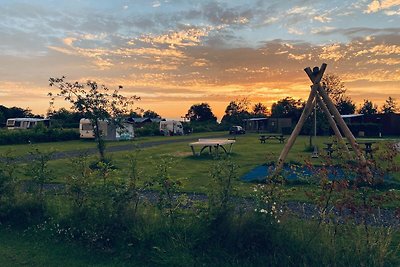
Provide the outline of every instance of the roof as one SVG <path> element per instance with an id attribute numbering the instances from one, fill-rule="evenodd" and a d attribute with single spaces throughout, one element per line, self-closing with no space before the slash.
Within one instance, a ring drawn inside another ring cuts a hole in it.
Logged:
<path id="1" fill-rule="evenodd" d="M 129 118 L 128 121 L 132 121 L 136 123 L 150 122 L 153 121 L 149 118 Z"/>
<path id="2" fill-rule="evenodd" d="M 47 121 L 50 119 L 36 118 L 8 118 L 8 120 L 21 121 L 37 122 L 40 121 Z"/>
<path id="3" fill-rule="evenodd" d="M 258 121 L 263 120 L 267 120 L 270 118 L 261 117 L 263 118 L 253 118 L 245 119 L 242 121 Z"/>
<path id="4" fill-rule="evenodd" d="M 364 116 L 364 114 L 350 114 L 346 115 L 341 115 L 342 118 L 350 118 Z"/>

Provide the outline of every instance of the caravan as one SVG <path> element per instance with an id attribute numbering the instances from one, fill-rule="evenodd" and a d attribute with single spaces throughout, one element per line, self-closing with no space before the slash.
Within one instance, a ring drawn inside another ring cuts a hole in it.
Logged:
<path id="1" fill-rule="evenodd" d="M 47 128 L 50 124 L 50 120 L 48 119 L 28 118 L 9 118 L 8 120 L 7 118 L 6 127 L 9 129 L 30 129 L 34 127 L 39 124 L 42 124 L 46 126 Z"/>
<path id="2" fill-rule="evenodd" d="M 133 124 L 126 122 L 122 123 L 123 127 L 118 127 L 106 121 L 99 121 L 100 133 L 104 140 L 132 140 L 134 137 L 134 133 Z M 80 138 L 87 139 L 94 139 L 95 137 L 92 124 L 90 120 L 84 118 L 80 120 L 79 130 L 80 132 Z"/>
<path id="3" fill-rule="evenodd" d="M 180 135 L 184 135 L 182 123 L 178 121 L 172 120 L 168 120 L 166 121 L 160 121 L 160 133 L 165 136 Z"/>

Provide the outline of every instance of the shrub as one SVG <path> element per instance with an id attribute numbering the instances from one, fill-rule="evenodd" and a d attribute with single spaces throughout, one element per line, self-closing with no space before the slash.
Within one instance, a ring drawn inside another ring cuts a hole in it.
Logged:
<path id="1" fill-rule="evenodd" d="M 19 144 L 46 142 L 60 141 L 75 140 L 79 139 L 79 132 L 74 129 L 46 128 L 39 128 L 38 124 L 37 128 L 22 130 L 0 130 L 0 145 Z"/>
<path id="2" fill-rule="evenodd" d="M 155 122 L 150 123 L 146 124 L 143 127 L 135 129 L 135 136 L 141 137 L 142 136 L 156 136 L 161 135 L 159 127 L 159 123 Z"/>

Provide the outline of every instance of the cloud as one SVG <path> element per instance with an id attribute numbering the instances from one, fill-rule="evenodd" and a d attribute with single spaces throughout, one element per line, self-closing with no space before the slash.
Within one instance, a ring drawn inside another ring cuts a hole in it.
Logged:
<path id="1" fill-rule="evenodd" d="M 364 10 L 364 13 L 374 13 L 383 10 L 390 9 L 392 8 L 400 5 L 400 1 L 398 0 L 373 0 L 369 5 L 368 3 L 367 9 Z"/>

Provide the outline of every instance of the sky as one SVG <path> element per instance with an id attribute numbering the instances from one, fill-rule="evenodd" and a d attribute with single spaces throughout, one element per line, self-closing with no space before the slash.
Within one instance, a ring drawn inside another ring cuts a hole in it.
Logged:
<path id="1" fill-rule="evenodd" d="M 144 1 L 140 0 L 0 0 L 0 105 L 31 108 L 34 113 L 45 114 L 49 107 L 48 78 L 66 76 L 67 80 L 83 82 L 92 79 L 113 89 L 123 85 L 122 95 L 138 95 L 142 99 L 135 104 L 140 108 L 153 110 L 167 118 L 179 118 L 186 114 L 192 104 L 207 102 L 220 120 L 229 101 L 247 97 L 253 105 L 259 101 L 269 107 L 273 102 L 286 97 L 307 99 L 310 89 L 310 82 L 303 69 L 327 63 L 326 73 L 338 75 L 345 84 L 349 95 L 359 106 L 366 98 L 381 106 L 390 95 L 400 102 L 400 0 L 365 0 L 351 1 L 339 0 L 321 1 L 295 0 L 285 1 L 265 0 L 227 1 L 173 0 Z M 68 107 L 67 103 L 60 99 L 55 101 L 55 108 Z"/>

